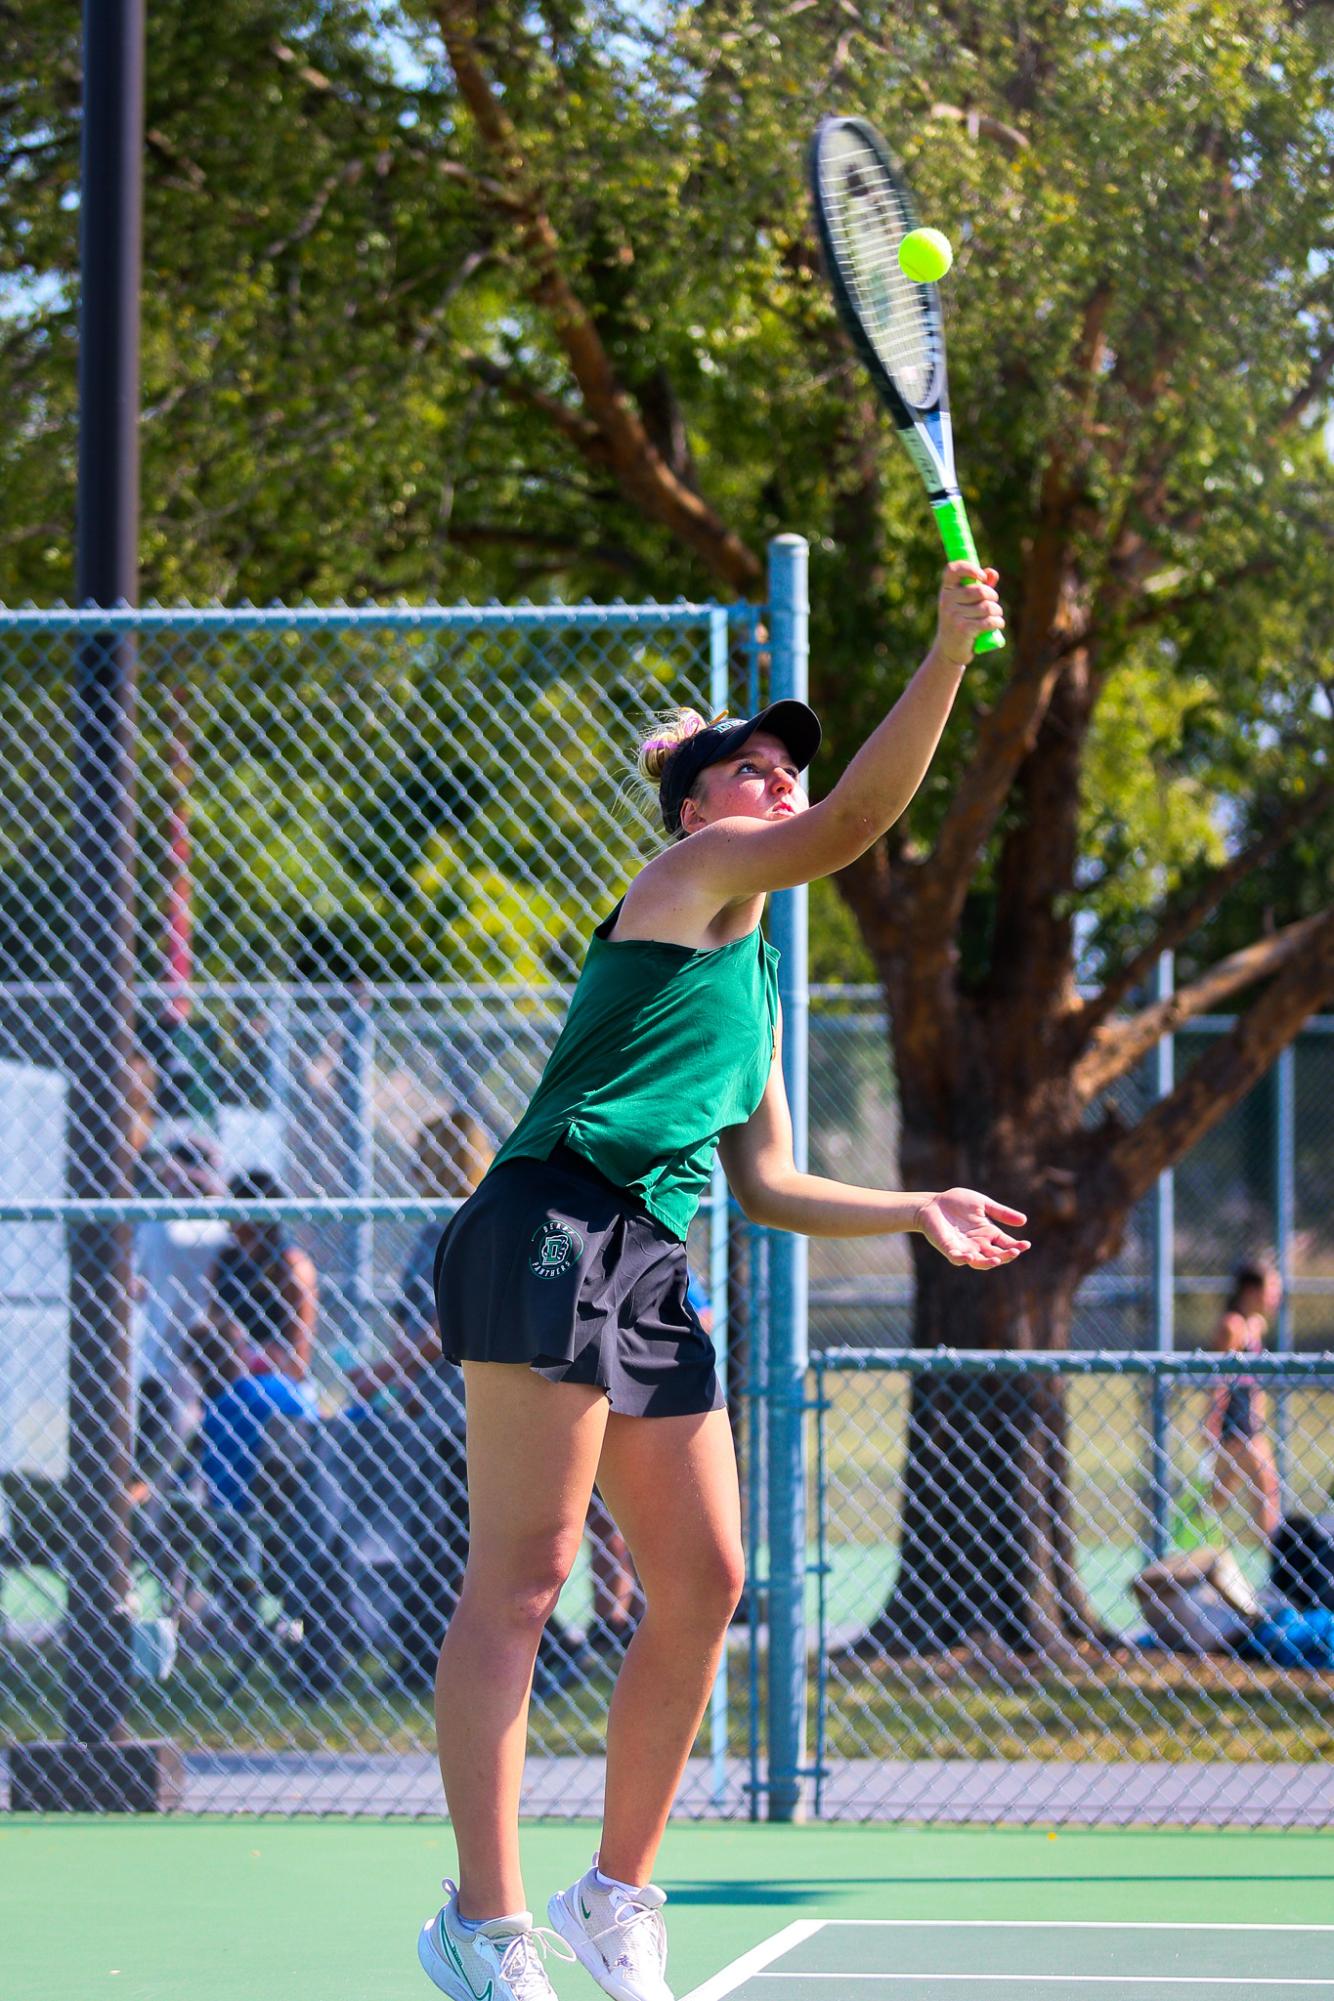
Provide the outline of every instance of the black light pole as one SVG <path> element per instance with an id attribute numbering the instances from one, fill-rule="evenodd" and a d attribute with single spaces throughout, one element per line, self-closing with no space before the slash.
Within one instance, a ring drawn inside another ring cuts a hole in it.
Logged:
<path id="1" fill-rule="evenodd" d="M 24 1747 L 11 1768 L 15 1807 L 122 1810 L 170 1804 L 180 1787 L 175 1747 L 127 1742 L 131 1642 L 127 1502 L 130 1471 L 130 1226 L 73 1219 L 70 1225 L 69 1546 L 66 1666 L 66 1743 Z M 137 597 L 139 355 L 145 0 L 85 0 L 81 234 L 80 391 L 77 600 L 105 609 Z M 71 900 L 72 1009 L 69 1024 L 69 1193 L 74 1199 L 129 1200 L 133 1186 L 130 1118 L 134 1024 L 134 709 L 136 642 L 132 632 L 94 629 L 81 636 L 74 679 Z"/>
<path id="2" fill-rule="evenodd" d="M 79 511 L 76 597 L 79 605 L 133 603 L 137 599 L 139 344 L 141 254 L 144 0 L 86 0 L 82 172 Z M 75 689 L 73 1030 L 70 1107 L 70 1194 L 75 1198 L 128 1200 L 133 1186 L 128 1127 L 133 1026 L 134 759 L 135 635 L 90 632 L 79 649 Z M 128 1701 L 130 1635 L 126 1498 L 130 1477 L 128 1320 L 130 1247 L 125 1225 L 78 1223 L 71 1228 L 70 1475 L 77 1531 L 70 1564 L 66 1728 L 73 1743 L 105 1743 L 120 1731 Z"/>

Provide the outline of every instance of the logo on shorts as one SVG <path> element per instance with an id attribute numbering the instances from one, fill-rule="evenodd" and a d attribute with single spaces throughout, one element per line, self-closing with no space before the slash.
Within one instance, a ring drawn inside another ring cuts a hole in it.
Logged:
<path id="1" fill-rule="evenodd" d="M 567 1275 L 575 1266 L 584 1249 L 584 1240 L 578 1231 L 563 1223 L 548 1221 L 535 1232 L 532 1239 L 533 1251 L 529 1267 L 534 1276 L 543 1280 L 554 1280 Z"/>

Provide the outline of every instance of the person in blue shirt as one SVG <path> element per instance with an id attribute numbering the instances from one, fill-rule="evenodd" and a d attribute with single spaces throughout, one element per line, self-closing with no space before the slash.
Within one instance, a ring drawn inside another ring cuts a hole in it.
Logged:
<path id="1" fill-rule="evenodd" d="M 216 1610 L 241 1647 L 252 1649 L 262 1634 L 260 1603 L 263 1586 L 263 1525 L 280 1497 L 282 1482 L 296 1478 L 309 1445 L 310 1407 L 305 1387 L 277 1371 L 252 1372 L 246 1368 L 246 1335 L 236 1322 L 200 1322 L 193 1331 L 194 1367 L 204 1401 L 199 1437 L 199 1472 L 212 1531 L 211 1569 Z"/>

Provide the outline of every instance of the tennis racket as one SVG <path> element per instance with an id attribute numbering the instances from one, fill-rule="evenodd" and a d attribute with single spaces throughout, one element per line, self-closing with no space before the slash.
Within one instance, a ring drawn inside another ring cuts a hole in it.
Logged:
<path id="1" fill-rule="evenodd" d="M 910 195 L 876 130 L 858 118 L 830 117 L 821 122 L 811 147 L 810 172 L 816 224 L 838 313 L 925 484 L 946 553 L 951 560 L 979 561 L 956 476 L 949 408 L 943 323 L 937 286 L 912 281 L 899 269 L 898 252 L 903 237 L 918 226 Z M 1002 634 L 990 630 L 976 638 L 974 652 L 988 652 L 1004 646 Z"/>

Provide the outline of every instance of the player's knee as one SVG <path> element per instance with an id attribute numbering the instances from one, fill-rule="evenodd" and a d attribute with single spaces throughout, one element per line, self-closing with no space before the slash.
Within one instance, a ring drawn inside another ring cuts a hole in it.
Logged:
<path id="1" fill-rule="evenodd" d="M 744 1555 L 740 1545 L 718 1544 L 698 1553 L 691 1563 L 682 1567 L 673 1580 L 672 1595 L 680 1601 L 673 1614 L 674 1619 L 711 1629 L 728 1624 L 739 1602 L 745 1583 Z M 649 1592 L 650 1601 L 661 1602 L 661 1593 Z"/>
<path id="2" fill-rule="evenodd" d="M 533 1545 L 514 1555 L 502 1573 L 493 1577 L 488 1595 L 496 1607 L 508 1621 L 518 1626 L 540 1629 L 551 1615 L 572 1568 L 579 1546 L 578 1537 L 568 1538 L 562 1535 Z"/>
<path id="3" fill-rule="evenodd" d="M 745 1555 L 742 1546 L 738 1543 L 727 1550 L 725 1564 L 720 1575 L 721 1597 L 729 1621 L 742 1599 L 746 1581 L 746 1566 Z"/>

